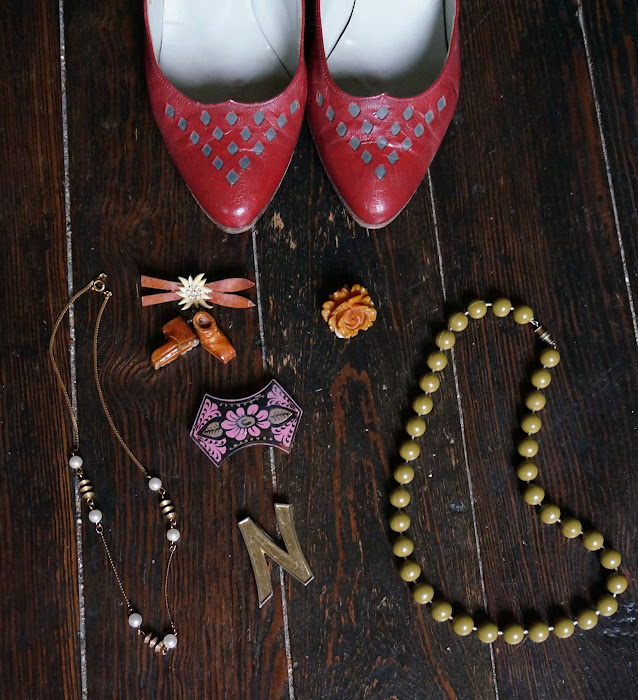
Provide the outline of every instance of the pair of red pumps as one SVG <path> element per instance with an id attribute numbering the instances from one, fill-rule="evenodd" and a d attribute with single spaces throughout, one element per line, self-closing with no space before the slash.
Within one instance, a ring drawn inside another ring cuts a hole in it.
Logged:
<path id="1" fill-rule="evenodd" d="M 444 136 L 456 106 L 460 73 L 457 0 L 317 0 L 314 32 L 307 69 L 304 58 L 304 0 L 145 0 L 147 82 L 153 111 L 174 163 L 197 201 L 215 224 L 228 233 L 244 232 L 257 221 L 277 191 L 290 162 L 299 134 L 305 108 L 320 158 L 343 203 L 358 223 L 371 229 L 385 226 L 402 211 L 420 184 Z"/>

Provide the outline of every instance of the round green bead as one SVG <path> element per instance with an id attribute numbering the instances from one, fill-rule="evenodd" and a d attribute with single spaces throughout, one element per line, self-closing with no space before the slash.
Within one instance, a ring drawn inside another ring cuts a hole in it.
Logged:
<path id="1" fill-rule="evenodd" d="M 390 494 L 390 503 L 397 508 L 403 508 L 409 504 L 410 500 L 410 495 L 407 489 L 403 486 L 399 486 L 392 490 Z"/>
<path id="2" fill-rule="evenodd" d="M 405 484 L 409 483 L 413 480 L 414 476 L 414 469 L 408 464 L 405 463 L 400 465 L 395 469 L 393 474 L 394 480 L 401 484 Z"/>
<path id="3" fill-rule="evenodd" d="M 440 600 L 441 601 L 433 601 L 431 608 L 431 616 L 437 621 L 443 622 L 449 619 L 452 615 L 452 607 L 448 602 Z"/>
<path id="4" fill-rule="evenodd" d="M 538 389 L 543 389 L 548 387 L 551 382 L 551 375 L 547 369 L 537 369 L 531 376 L 531 381 L 532 385 Z"/>
<path id="5" fill-rule="evenodd" d="M 419 385 L 423 392 L 428 393 L 433 393 L 438 390 L 440 384 L 440 380 L 437 374 L 433 373 L 426 373 L 421 377 L 419 381 Z"/>
<path id="6" fill-rule="evenodd" d="M 562 520 L 561 525 L 561 532 L 566 538 L 571 539 L 578 537 L 582 531 L 582 525 L 580 521 L 574 518 L 567 518 Z"/>
<path id="7" fill-rule="evenodd" d="M 421 569 L 419 565 L 412 560 L 406 560 L 400 567 L 400 575 L 403 580 L 407 582 L 413 582 L 419 577 L 421 573 Z"/>
<path id="8" fill-rule="evenodd" d="M 450 350 L 454 346 L 455 342 L 455 336 L 453 332 L 448 330 L 442 330 L 435 338 L 435 344 L 442 350 Z"/>
<path id="9" fill-rule="evenodd" d="M 509 315 L 509 314 L 512 309 L 512 305 L 510 300 L 506 298 L 500 298 L 492 303 L 492 311 L 495 316 L 499 318 L 503 318 Z"/>
<path id="10" fill-rule="evenodd" d="M 546 404 L 546 397 L 539 391 L 531 391 L 527 396 L 525 400 L 525 404 L 527 408 L 531 411 L 536 412 L 543 409 Z"/>
<path id="11" fill-rule="evenodd" d="M 425 583 L 421 583 L 416 585 L 414 589 L 412 594 L 415 601 L 420 604 L 427 604 L 433 599 L 434 593 L 433 587 L 430 585 Z"/>
<path id="12" fill-rule="evenodd" d="M 560 360 L 560 354 L 557 350 L 553 349 L 546 349 L 541 353 L 540 358 L 540 363 L 545 367 L 554 367 L 559 364 Z"/>
<path id="13" fill-rule="evenodd" d="M 463 614 L 455 616 L 452 622 L 452 626 L 455 633 L 459 636 L 465 636 L 469 635 L 473 631 L 474 623 L 473 619 L 469 615 Z"/>
<path id="14" fill-rule="evenodd" d="M 511 645 L 515 645 L 518 644 L 524 640 L 524 631 L 523 627 L 517 624 L 510 624 L 503 628 L 503 637 L 506 642 Z"/>
<path id="15" fill-rule="evenodd" d="M 587 609 L 580 612 L 577 616 L 576 620 L 578 625 L 581 629 L 588 630 L 593 628 L 597 625 L 598 621 L 598 617 L 595 611 L 590 609 Z"/>
<path id="16" fill-rule="evenodd" d="M 412 404 L 413 410 L 419 415 L 427 415 L 432 411 L 433 407 L 433 401 L 430 396 L 424 393 L 416 397 Z"/>
<path id="17" fill-rule="evenodd" d="M 398 511 L 393 514 L 390 518 L 390 528 L 395 532 L 402 533 L 409 529 L 410 525 L 410 519 L 406 512 Z"/>
<path id="18" fill-rule="evenodd" d="M 604 595 L 597 601 L 597 609 L 600 614 L 605 617 L 611 616 L 617 612 L 618 608 L 618 603 L 616 599 L 611 595 Z"/>
<path id="19" fill-rule="evenodd" d="M 623 593 L 626 589 L 628 584 L 626 577 L 618 573 L 614 573 L 607 577 L 606 583 L 608 590 L 612 593 L 619 594 Z"/>
<path id="20" fill-rule="evenodd" d="M 522 305 L 515 308 L 513 312 L 513 317 L 516 323 L 523 325 L 529 323 L 533 320 L 533 312 L 530 306 Z"/>
<path id="21" fill-rule="evenodd" d="M 438 372 L 442 371 L 446 367 L 448 363 L 447 357 L 444 352 L 438 351 L 430 353 L 426 361 L 429 368 L 433 371 Z"/>
<path id="22" fill-rule="evenodd" d="M 525 489 L 523 496 L 526 503 L 530 505 L 539 505 L 543 501 L 545 494 L 544 490 L 540 486 L 533 484 L 529 484 Z"/>
<path id="23" fill-rule="evenodd" d="M 394 555 L 398 557 L 407 557 L 411 555 L 414 550 L 414 543 L 408 537 L 402 536 L 395 540 L 392 547 Z"/>
<path id="24" fill-rule="evenodd" d="M 407 440 L 400 445 L 399 452 L 401 458 L 408 462 L 417 459 L 420 453 L 420 448 L 418 444 L 413 440 Z"/>
<path id="25" fill-rule="evenodd" d="M 486 643 L 491 643 L 495 641 L 498 637 L 498 626 L 492 622 L 488 621 L 482 621 L 477 626 L 477 635 L 481 642 Z"/>
<path id="26" fill-rule="evenodd" d="M 535 622 L 529 629 L 529 639 L 536 643 L 540 643 L 544 641 L 548 638 L 549 634 L 549 628 L 545 623 L 541 622 Z"/>
<path id="27" fill-rule="evenodd" d="M 570 637 L 574 633 L 575 627 L 573 621 L 568 618 L 564 617 L 556 621 L 553 625 L 554 629 L 553 631 L 556 636 L 563 639 Z"/>
<path id="28" fill-rule="evenodd" d="M 464 331 L 467 327 L 469 322 L 467 317 L 464 313 L 458 312 L 449 317 L 448 321 L 448 325 L 451 330 L 457 332 Z"/>
<path id="29" fill-rule="evenodd" d="M 531 438 L 525 438 L 519 442 L 517 448 L 518 452 L 522 457 L 529 458 L 534 457 L 538 452 L 538 445 L 537 441 Z"/>
<path id="30" fill-rule="evenodd" d="M 481 300 L 473 300 L 468 306 L 468 313 L 471 318 L 475 319 L 479 319 L 485 316 L 487 312 L 487 306 L 485 302 Z"/>
<path id="31" fill-rule="evenodd" d="M 604 544 L 604 538 L 602 534 L 596 531 L 588 531 L 583 533 L 583 546 L 590 551 L 596 551 L 602 548 Z"/>
<path id="32" fill-rule="evenodd" d="M 530 434 L 535 434 L 539 432 L 542 426 L 542 424 L 540 416 L 531 413 L 524 416 L 521 421 L 521 428 L 525 433 Z"/>
<path id="33" fill-rule="evenodd" d="M 537 477 L 538 473 L 538 468 L 536 464 L 529 461 L 525 461 L 518 467 L 517 472 L 518 478 L 522 481 L 528 482 L 533 480 Z"/>
<path id="34" fill-rule="evenodd" d="M 559 507 L 553 504 L 548 503 L 544 503 L 540 508 L 539 515 L 542 521 L 547 524 L 554 524 L 559 520 L 561 512 Z"/>
<path id="35" fill-rule="evenodd" d="M 621 556 L 616 550 L 610 549 L 605 549 L 600 556 L 600 561 L 602 566 L 607 569 L 615 569 L 619 567 L 621 562 Z"/>
<path id="36" fill-rule="evenodd" d="M 405 426 L 406 432 L 412 437 L 418 437 L 424 434 L 426 429 L 426 425 L 422 418 L 416 417 L 411 417 L 407 422 Z"/>

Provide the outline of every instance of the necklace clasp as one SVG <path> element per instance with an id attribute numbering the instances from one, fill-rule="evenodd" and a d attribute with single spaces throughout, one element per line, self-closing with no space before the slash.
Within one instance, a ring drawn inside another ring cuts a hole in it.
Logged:
<path id="1" fill-rule="evenodd" d="M 102 273 L 94 280 L 91 289 L 99 293 L 105 293 L 106 289 L 106 285 L 105 284 L 107 276 L 106 274 Z"/>

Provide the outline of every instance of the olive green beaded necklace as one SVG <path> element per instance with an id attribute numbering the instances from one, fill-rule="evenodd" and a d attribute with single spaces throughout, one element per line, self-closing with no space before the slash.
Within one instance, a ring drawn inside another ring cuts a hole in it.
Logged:
<path id="1" fill-rule="evenodd" d="M 399 568 L 401 579 L 412 584 L 412 596 L 417 603 L 430 605 L 430 615 L 438 622 L 451 621 L 453 632 L 462 637 L 475 632 L 483 643 L 493 643 L 501 635 L 508 644 L 515 645 L 523 641 L 526 636 L 538 643 L 546 640 L 552 631 L 559 638 L 571 637 L 576 626 L 586 630 L 596 626 L 599 615 L 610 616 L 618 610 L 617 595 L 625 591 L 628 581 L 618 570 L 621 560 L 619 552 L 604 546 L 604 537 L 597 531 L 583 531 L 581 522 L 574 518 L 562 518 L 559 507 L 545 500 L 545 491 L 534 482 L 539 469 L 533 460 L 538 453 L 538 443 L 534 436 L 542 429 L 539 414 L 547 402 L 543 391 L 551 382 L 550 369 L 558 366 L 560 355 L 550 335 L 534 318 L 532 310 L 527 306 L 513 307 L 509 299 L 501 298 L 492 303 L 476 300 L 470 303 L 466 311 L 453 314 L 448 320 L 448 329 L 439 332 L 434 341 L 439 349 L 428 356 L 427 364 L 431 372 L 421 377 L 419 384 L 423 393 L 414 400 L 412 406 L 416 414 L 407 421 L 405 428 L 410 438 L 401 444 L 399 453 L 404 462 L 394 470 L 394 479 L 399 485 L 390 492 L 390 502 L 397 510 L 390 516 L 390 529 L 399 534 L 393 545 L 393 552 L 401 561 Z M 414 470 L 411 464 L 420 455 L 420 448 L 415 439 L 425 433 L 426 425 L 422 417 L 433 410 L 432 396 L 440 386 L 439 374 L 448 364 L 445 350 L 451 350 L 455 343 L 455 334 L 466 329 L 470 318 L 479 319 L 486 315 L 490 306 L 494 316 L 505 319 L 511 312 L 515 322 L 520 325 L 531 325 L 544 346 L 539 358 L 541 366 L 531 373 L 532 391 L 526 396 L 525 405 L 529 411 L 521 420 L 520 426 L 524 435 L 517 444 L 517 452 L 523 459 L 517 470 L 518 478 L 527 484 L 523 495 L 527 504 L 538 507 L 539 518 L 546 524 L 558 524 L 563 535 L 570 539 L 582 538 L 582 543 L 587 550 L 600 552 L 600 564 L 607 572 L 605 583 L 608 592 L 600 596 L 593 607 L 580 610 L 574 618 L 565 616 L 548 624 L 540 620 L 530 624 L 528 629 L 518 624 L 508 624 L 501 629 L 493 622 L 488 620 L 477 623 L 466 613 L 453 614 L 452 605 L 440 596 L 436 596 L 433 587 L 421 577 L 421 566 L 411 557 L 415 543 L 405 534 L 410 526 L 410 517 L 404 509 L 410 502 L 410 495 L 405 485 L 413 480 Z"/>

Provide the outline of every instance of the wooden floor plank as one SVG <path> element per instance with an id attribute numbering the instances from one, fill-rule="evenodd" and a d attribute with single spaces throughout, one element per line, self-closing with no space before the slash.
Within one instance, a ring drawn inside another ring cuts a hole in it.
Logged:
<path id="1" fill-rule="evenodd" d="M 81 697 L 78 627 L 77 569 L 75 565 L 74 502 L 67 465 L 69 441 L 65 439 L 64 416 L 47 358 L 47 342 L 56 313 L 66 295 L 63 166 L 59 44 L 57 6 L 49 2 L 34 2 L 26 13 L 23 3 L 15 2 L 5 4 L 0 32 L 0 142 L 2 207 L 0 211 L 0 276 L 2 288 L 0 362 L 0 439 L 4 463 L 0 475 L 0 524 L 5 534 L 0 552 L 0 614 L 4 631 L 0 645 L 0 685 L 3 697 L 40 698 Z"/>

